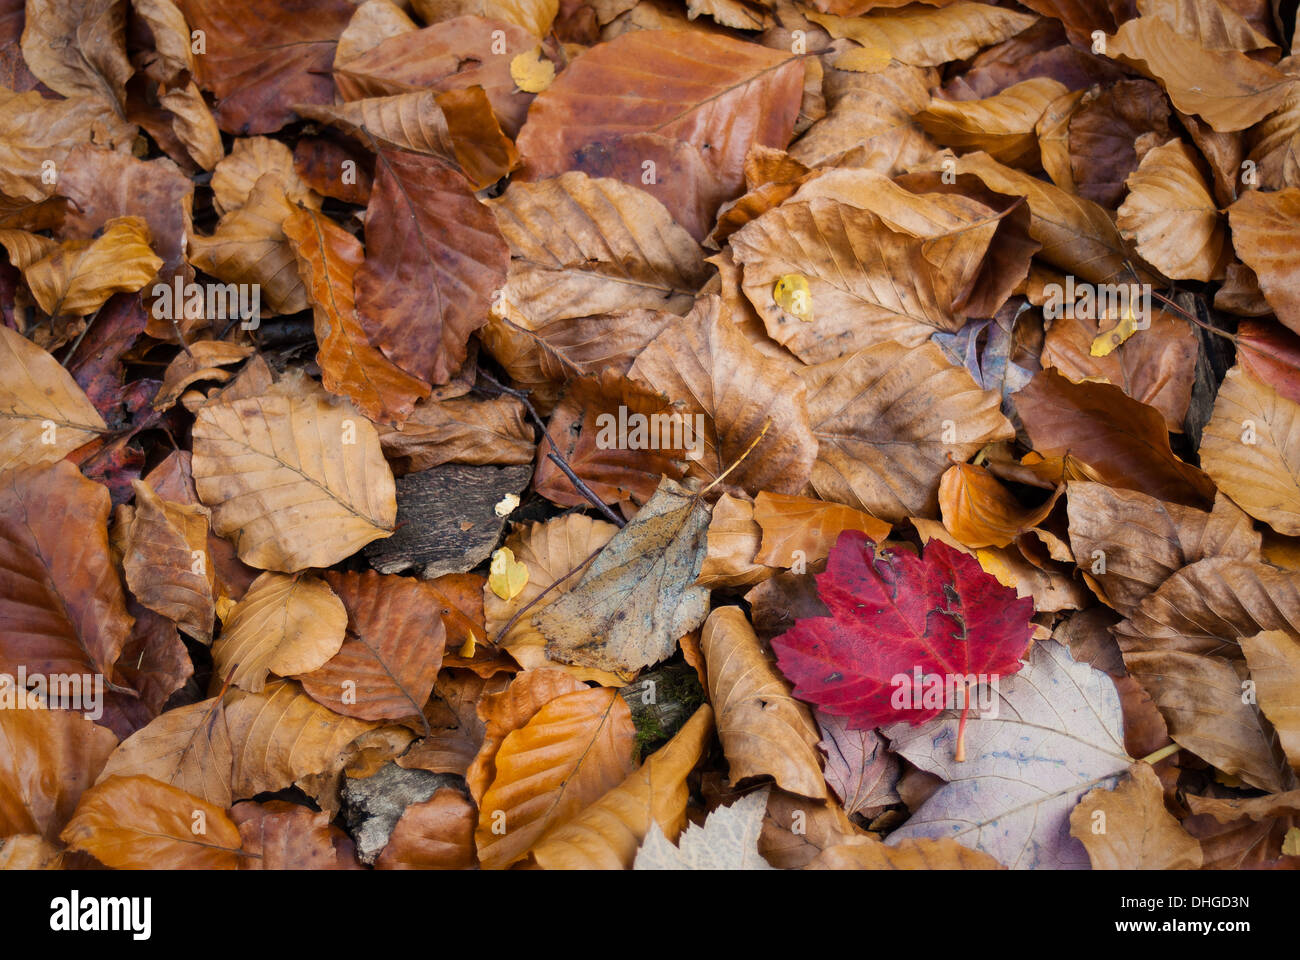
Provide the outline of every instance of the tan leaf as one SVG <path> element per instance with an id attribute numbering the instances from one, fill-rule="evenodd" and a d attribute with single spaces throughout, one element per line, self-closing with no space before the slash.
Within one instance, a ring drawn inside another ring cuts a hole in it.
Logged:
<path id="1" fill-rule="evenodd" d="M 320 199 L 300 177 L 295 169 L 292 152 L 281 141 L 259 136 L 236 139 L 229 155 L 216 165 L 210 184 L 213 191 L 216 209 L 223 217 L 246 205 L 249 201 L 256 185 L 263 176 L 273 173 L 283 186 L 283 191 L 293 205 L 299 204 L 315 209 L 320 207 Z"/>
<path id="2" fill-rule="evenodd" d="M 539 38 L 547 37 L 559 9 L 559 0 L 413 0 L 413 7 L 425 23 L 433 23 L 469 14 L 510 22 L 528 30 Z"/>
<path id="3" fill-rule="evenodd" d="M 396 513 L 395 486 L 372 425 L 345 405 L 334 405 L 319 396 L 265 396 L 208 404 L 199 411 L 194 428 L 193 470 L 199 498 L 213 510 L 213 528 L 223 537 L 233 537 L 243 561 L 259 568 L 293 572 L 312 566 L 329 567 L 372 541 L 392 534 Z"/>
<path id="4" fill-rule="evenodd" d="M 172 620 L 188 634 L 206 643 L 212 639 L 215 596 L 215 568 L 206 555 L 210 513 L 206 507 L 165 501 L 144 481 L 134 480 L 135 509 L 122 562 L 127 584 L 141 604 Z"/>
<path id="5" fill-rule="evenodd" d="M 804 869 L 825 870 L 994 870 L 1005 868 L 988 854 L 974 850 L 950 838 L 908 838 L 895 845 L 889 845 L 873 840 L 862 843 L 841 844 L 827 848 L 808 864 Z"/>
<path id="6" fill-rule="evenodd" d="M 756 563 L 785 568 L 795 566 L 797 561 L 812 563 L 826 558 L 841 532 L 845 530 L 860 530 L 876 542 L 884 541 L 890 530 L 889 524 L 861 511 L 837 503 L 821 501 L 802 496 L 794 496 L 761 491 L 756 497 L 753 518 L 762 530 L 762 545 L 753 558 Z"/>
<path id="7" fill-rule="evenodd" d="M 713 712 L 707 704 L 701 706 L 667 744 L 660 748 L 622 782 L 567 823 L 554 829 L 533 848 L 533 857 L 546 869 L 631 869 L 637 851 L 654 822 L 669 840 L 676 840 L 686 822 L 686 808 L 689 792 L 685 780 L 700 759 L 713 731 Z"/>
<path id="8" fill-rule="evenodd" d="M 117 107 L 126 101 L 125 85 L 133 71 L 126 52 L 126 0 L 88 0 L 84 3 L 70 3 L 65 0 L 28 0 L 22 40 L 23 56 L 32 72 L 48 87 L 68 97 L 93 96 Z"/>
<path id="9" fill-rule="evenodd" d="M 809 390 L 808 409 L 820 447 L 811 482 L 819 495 L 894 523 L 913 514 L 935 510 L 940 478 L 953 460 L 965 460 L 987 443 L 1012 437 L 1012 427 L 999 410 L 999 394 L 981 390 L 966 370 L 950 365 L 932 342 L 910 350 L 896 343 L 884 343 L 802 371 Z"/>
<path id="10" fill-rule="evenodd" d="M 754 520 L 754 505 L 725 493 L 714 506 L 708 530 L 706 554 L 697 583 L 709 588 L 748 586 L 766 579 L 777 571 L 754 560 L 761 545 L 762 529 Z"/>
<path id="11" fill-rule="evenodd" d="M 532 616 L 576 586 L 584 570 L 618 530 L 613 524 L 578 514 L 567 514 L 545 522 L 518 527 L 506 538 L 506 545 L 528 569 L 528 581 L 521 592 L 510 600 L 503 600 L 490 590 L 484 592 L 485 623 L 490 636 L 506 649 L 526 671 L 546 666 L 557 666 L 581 680 L 594 680 L 605 685 L 621 685 L 621 681 L 609 672 L 553 663 L 546 657 L 546 637 L 532 624 Z"/>
<path id="12" fill-rule="evenodd" d="M 63 100 L 46 99 L 34 90 L 18 93 L 0 89 L 0 192 L 6 196 L 38 203 L 54 192 L 54 187 L 46 182 L 47 162 L 52 162 L 58 170 L 75 144 L 91 142 L 120 149 L 128 149 L 135 136 L 136 128 L 122 119 L 108 102 L 96 96 L 84 96 Z M 41 216 L 44 221 L 30 224 L 34 229 L 54 225 L 48 209 L 29 211 L 28 216 Z M 6 218 L 22 213 L 16 210 L 5 214 Z"/>
<path id="13" fill-rule="evenodd" d="M 355 276 L 365 257 L 361 244 L 349 233 L 318 212 L 300 206 L 284 220 L 283 231 L 296 258 L 301 279 L 314 312 L 316 337 L 319 347 L 317 358 L 324 386 L 334 394 L 348 396 L 371 420 L 400 423 L 408 418 L 417 400 L 429 396 L 430 385 L 398 368 L 371 344 L 356 314 L 353 288 Z"/>
<path id="14" fill-rule="evenodd" d="M 888 50 L 894 59 L 917 66 L 936 66 L 970 57 L 983 47 L 1003 42 L 1032 25 L 1036 18 L 1031 15 L 982 3 L 958 2 L 937 9 L 920 5 L 850 18 L 808 12 L 808 17 L 824 27 L 834 37 L 852 39 L 863 46 Z"/>
<path id="15" fill-rule="evenodd" d="M 1086 847 L 1093 869 L 1152 870 L 1201 869 L 1203 859 L 1200 845 L 1165 808 L 1163 787 L 1150 764 L 1137 763 L 1130 766 L 1128 778 L 1112 789 L 1096 788 L 1085 795 L 1070 814 L 1070 833 Z"/>
<path id="16" fill-rule="evenodd" d="M 115 775 L 126 776 L 144 775 L 171 785 L 224 809 L 231 805 L 232 749 L 222 702 L 218 697 L 166 710 L 127 738 L 109 757 L 96 783 Z"/>
<path id="17" fill-rule="evenodd" d="M 1215 202 L 1195 165 L 1193 149 L 1180 141 L 1174 140 L 1147 152 L 1136 171 L 1127 180 L 1130 192 L 1118 212 L 1117 224 L 1122 235 L 1136 244 L 1137 253 L 1171 279 L 1209 281 L 1218 268 L 1223 255 L 1224 233 Z"/>
<path id="18" fill-rule="evenodd" d="M 0 835 L 7 837 L 18 834 L 37 834 L 53 842 L 67 823 L 87 787 L 95 780 L 118 740 L 108 729 L 73 711 L 36 708 L 0 710 Z"/>
<path id="19" fill-rule="evenodd" d="M 930 105 L 916 116 L 919 126 L 941 145 L 966 150 L 982 150 L 996 160 L 1009 165 L 1035 169 L 1039 162 L 1037 124 L 1051 103 L 1068 92 L 1064 85 L 1048 77 L 1037 77 L 1011 85 L 991 98 L 963 101 L 932 99 Z"/>
<path id="20" fill-rule="evenodd" d="M 554 320 L 638 309 L 666 310 L 680 314 L 687 312 L 708 275 L 699 246 L 653 197 L 638 189 L 608 178 L 591 178 L 580 172 L 569 172 L 550 180 L 513 183 L 503 196 L 490 204 L 510 248 L 511 260 L 505 308 L 497 311 L 518 319 L 526 329 L 535 329 Z"/>
<path id="21" fill-rule="evenodd" d="M 1285 397 L 1238 365 L 1229 371 L 1219 389 L 1211 419 L 1204 429 L 1199 454 L 1204 468 L 1221 490 L 1251 515 L 1266 522 L 1279 533 L 1292 536 L 1300 532 L 1300 405 Z"/>
<path id="22" fill-rule="evenodd" d="M 1247 190 L 1228 210 L 1233 245 L 1238 255 L 1257 275 L 1260 289 L 1281 322 L 1293 330 L 1300 331 L 1300 293 L 1295 282 L 1296 272 L 1300 265 L 1300 248 L 1293 240 L 1294 225 L 1300 216 L 1300 185 L 1273 192 Z"/>
<path id="23" fill-rule="evenodd" d="M 307 673 L 319 668 L 338 652 L 344 641 L 348 620 L 344 603 L 325 582 L 312 575 L 291 576 L 266 571 L 254 581 L 243 598 L 224 619 L 222 634 L 213 646 L 214 668 L 217 675 L 236 686 L 255 693 L 264 690 L 268 673 L 284 676 Z"/>
<path id="24" fill-rule="evenodd" d="M 261 693 L 254 694 L 234 689 L 228 695 L 224 713 L 233 753 L 232 794 L 237 799 L 250 798 L 259 793 L 286 789 L 297 781 L 315 774 L 337 773 L 347 758 L 346 749 L 362 733 L 375 728 L 378 724 L 341 716 L 317 703 L 292 682 L 278 681 L 267 685 Z"/>
<path id="25" fill-rule="evenodd" d="M 1296 697 L 1300 686 L 1300 645 L 1295 634 L 1280 630 L 1269 630 L 1240 640 L 1261 707 L 1276 731 L 1292 768 L 1300 770 L 1300 700 Z"/>
<path id="26" fill-rule="evenodd" d="M 672 399 L 685 403 L 687 415 L 695 415 L 704 429 L 689 448 L 689 475 L 709 484 L 734 465 L 725 483 L 755 493 L 762 488 L 789 494 L 805 488 L 816 450 L 805 407 L 803 383 L 785 366 L 760 354 L 731 320 L 727 309 L 716 296 L 700 301 L 685 318 L 669 326 L 639 354 L 628 375 L 645 382 Z"/>
<path id="27" fill-rule="evenodd" d="M 1242 130 L 1253 125 L 1280 106 L 1295 85 L 1295 80 L 1268 64 L 1251 58 L 1236 50 L 1215 51 L 1204 48 L 1197 40 L 1178 33 L 1166 21 L 1155 16 L 1142 16 L 1123 23 L 1115 35 L 1106 39 L 1107 55 L 1140 69 L 1161 82 L 1173 103 L 1181 112 L 1199 115 L 1218 132 Z"/>
<path id="28" fill-rule="evenodd" d="M 534 431 L 521 400 L 505 395 L 497 397 L 460 397 L 444 400 L 427 399 L 417 403 L 400 430 L 377 424 L 384 453 L 397 474 L 425 470 L 447 463 L 494 464 L 523 464 L 534 460 Z"/>
<path id="29" fill-rule="evenodd" d="M 482 797 L 476 839 L 480 862 L 485 869 L 501 869 L 524 857 L 538 841 L 619 784 L 631 771 L 635 731 L 626 702 L 611 688 L 596 688 L 561 695 L 541 708 L 523 727 L 508 734 L 496 754 L 496 777 Z M 504 818 L 505 833 L 492 828 Z"/>
<path id="30" fill-rule="evenodd" d="M 0 840 L 0 870 L 46 870 L 63 869 L 63 853 L 60 847 L 35 834 L 15 834 Z"/>
<path id="31" fill-rule="evenodd" d="M 0 472 L 15 467 L 59 460 L 107 430 L 105 422 L 71 376 L 51 355 L 12 329 L 0 324 Z"/>
<path id="32" fill-rule="evenodd" d="M 791 695 L 789 685 L 762 648 L 754 631 L 739 607 L 729 606 L 716 609 L 705 622 L 700 643 L 706 657 L 710 701 L 716 712 L 717 729 L 728 761 L 731 781 L 738 782 L 750 777 L 771 776 L 779 786 L 791 792 L 815 799 L 827 797 L 817 745 L 821 738 L 809 708 Z"/>
<path id="33" fill-rule="evenodd" d="M 154 410 L 167 410 L 179 399 L 189 386 L 200 381 L 226 382 L 233 375 L 220 367 L 240 363 L 255 351 L 251 345 L 219 340 L 203 340 L 188 345 L 187 350 L 177 355 L 164 371 L 163 380 L 153 401 Z"/>

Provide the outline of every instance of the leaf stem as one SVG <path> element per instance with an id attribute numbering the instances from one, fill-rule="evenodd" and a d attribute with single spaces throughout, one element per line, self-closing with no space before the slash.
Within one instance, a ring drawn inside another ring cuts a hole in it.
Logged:
<path id="1" fill-rule="evenodd" d="M 1171 743 L 1137 761 L 1153 765 L 1181 750 L 1181 746 L 1176 743 Z"/>

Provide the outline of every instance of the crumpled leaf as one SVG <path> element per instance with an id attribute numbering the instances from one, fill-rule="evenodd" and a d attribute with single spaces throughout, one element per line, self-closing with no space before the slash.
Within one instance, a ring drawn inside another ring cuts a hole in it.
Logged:
<path id="1" fill-rule="evenodd" d="M 1165 808 L 1163 787 L 1149 763 L 1135 763 L 1130 768 L 1128 778 L 1113 788 L 1098 787 L 1085 795 L 1070 815 L 1070 834 L 1085 845 L 1093 869 L 1155 870 L 1200 869 L 1203 861 L 1200 845 Z"/>
<path id="2" fill-rule="evenodd" d="M 138 217 L 119 217 L 109 221 L 95 240 L 71 240 L 24 268 L 24 277 L 41 308 L 52 317 L 88 315 L 96 310 L 115 293 L 139 291 L 153 280 L 164 263 L 150 248 L 151 236 L 146 222 Z"/>
<path id="3" fill-rule="evenodd" d="M 127 584 L 141 604 L 174 621 L 177 626 L 200 641 L 209 642 L 212 636 L 216 594 L 215 570 L 206 553 L 210 514 L 206 507 L 169 502 L 163 499 L 144 481 L 137 480 L 132 483 L 135 494 L 135 514 L 129 529 L 122 562 Z"/>

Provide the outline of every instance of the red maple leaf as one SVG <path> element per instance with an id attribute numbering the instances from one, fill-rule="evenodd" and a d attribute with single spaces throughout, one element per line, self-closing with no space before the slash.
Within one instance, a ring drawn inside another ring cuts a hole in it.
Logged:
<path id="1" fill-rule="evenodd" d="M 976 559 L 933 539 L 919 556 L 902 549 L 875 551 L 872 542 L 860 531 L 844 531 L 830 552 L 826 571 L 817 576 L 817 589 L 831 616 L 806 618 L 772 641 L 781 671 L 794 683 L 794 695 L 848 720 L 850 729 L 868 728 L 904 719 L 915 725 L 933 718 L 953 703 L 934 703 L 934 677 L 940 678 L 944 689 L 967 692 L 971 676 L 999 677 L 1016 673 L 1032 636 L 1034 604 L 983 571 Z M 969 694 L 958 699 L 963 710 L 956 759 L 963 759 L 963 738 Z"/>

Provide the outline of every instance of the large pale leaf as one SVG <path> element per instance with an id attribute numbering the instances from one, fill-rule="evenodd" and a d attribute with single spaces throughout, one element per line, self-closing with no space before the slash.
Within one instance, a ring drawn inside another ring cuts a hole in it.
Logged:
<path id="1" fill-rule="evenodd" d="M 644 842 L 637 853 L 633 869 L 642 870 L 760 870 L 773 869 L 758 851 L 758 839 L 768 798 L 768 789 L 761 789 L 748 794 L 729 806 L 719 808 L 710 813 L 702 826 L 691 824 L 681 833 L 676 846 L 670 843 L 657 823 L 652 823 Z"/>

